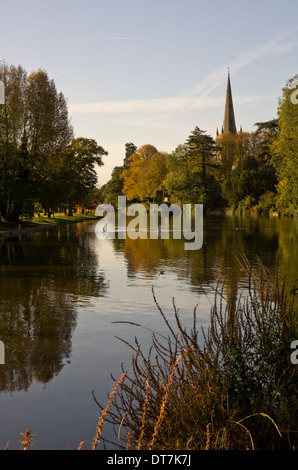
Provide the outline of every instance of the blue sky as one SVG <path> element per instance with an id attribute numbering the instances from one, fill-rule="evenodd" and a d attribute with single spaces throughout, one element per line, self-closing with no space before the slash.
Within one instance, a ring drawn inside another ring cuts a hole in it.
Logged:
<path id="1" fill-rule="evenodd" d="M 210 0 L 206 1 L 196 0 L 58 0 L 11 0 L 1 1 L 0 58 L 10 64 L 21 65 L 29 72 L 42 68 L 55 80 L 58 91 L 62 91 L 68 101 L 70 114 L 76 137 L 82 136 L 96 139 L 110 154 L 104 158 L 105 165 L 99 169 L 99 183 L 104 184 L 109 178 L 113 167 L 122 164 L 125 152 L 125 143 L 132 142 L 137 146 L 151 144 L 161 151 L 170 152 L 185 141 L 196 126 L 214 136 L 217 128 L 222 126 L 227 76 L 227 68 L 231 67 L 231 80 L 237 128 L 253 132 L 255 122 L 270 120 L 276 116 L 278 100 L 287 81 L 298 73 L 298 0 Z"/>

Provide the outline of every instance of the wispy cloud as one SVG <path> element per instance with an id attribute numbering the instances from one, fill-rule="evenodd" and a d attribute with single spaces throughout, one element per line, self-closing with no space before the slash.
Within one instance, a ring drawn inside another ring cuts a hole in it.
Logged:
<path id="1" fill-rule="evenodd" d="M 151 99 L 119 101 L 106 101 L 91 103 L 84 103 L 69 106 L 72 114 L 96 114 L 100 113 L 111 114 L 144 113 L 186 112 L 192 110 L 201 108 L 222 107 L 223 103 L 223 98 L 203 96 L 191 96 L 187 97 L 174 97 Z M 249 102 L 270 99 L 274 96 L 271 95 L 260 96 L 237 96 L 237 104 L 244 104 Z"/>
<path id="2" fill-rule="evenodd" d="M 290 31 L 278 35 L 260 46 L 243 51 L 227 64 L 225 64 L 208 74 L 204 79 L 193 87 L 184 91 L 180 96 L 169 97 L 150 99 L 126 100 L 122 101 L 106 101 L 76 104 L 70 105 L 70 112 L 76 114 L 96 113 L 107 114 L 146 113 L 155 113 L 184 112 L 195 109 L 215 107 L 222 106 L 222 101 L 217 97 L 211 97 L 210 95 L 215 89 L 223 84 L 226 80 L 228 66 L 231 68 L 234 74 L 240 69 L 249 65 L 256 61 L 288 52 L 297 46 L 297 40 L 290 40 L 289 38 L 293 37 L 294 31 Z M 261 96 L 249 96 L 237 97 L 237 103 L 240 104 L 269 99 L 273 95 L 263 95 Z"/>
<path id="3" fill-rule="evenodd" d="M 228 67 L 230 67 L 234 74 L 239 70 L 259 60 L 278 55 L 288 52 L 298 45 L 297 40 L 286 41 L 289 36 L 293 36 L 296 31 L 289 31 L 284 33 L 280 33 L 270 40 L 263 44 L 243 51 L 228 63 L 221 66 L 209 74 L 204 79 L 189 90 L 186 91 L 186 94 L 196 95 L 199 94 L 205 96 L 209 95 L 216 88 L 226 81 Z"/>
<path id="4" fill-rule="evenodd" d="M 114 36 L 96 36 L 96 35 L 92 37 L 95 39 L 113 40 L 128 41 L 137 41 L 140 39 L 137 37 L 132 37 Z"/>

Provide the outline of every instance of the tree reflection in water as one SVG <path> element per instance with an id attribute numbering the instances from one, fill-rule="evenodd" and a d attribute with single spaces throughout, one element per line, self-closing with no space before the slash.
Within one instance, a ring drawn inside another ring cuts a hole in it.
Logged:
<path id="1" fill-rule="evenodd" d="M 70 358 L 72 350 L 72 336 L 76 326 L 76 309 L 77 301 L 86 297 L 100 297 L 106 294 L 108 285 L 87 237 L 80 236 L 80 226 L 76 230 L 62 229 L 32 235 L 0 243 L 0 338 L 5 346 L 5 365 L 1 365 L 0 391 L 15 391 L 28 390 L 34 379 L 39 382 L 47 383 L 62 370 L 66 359 Z"/>

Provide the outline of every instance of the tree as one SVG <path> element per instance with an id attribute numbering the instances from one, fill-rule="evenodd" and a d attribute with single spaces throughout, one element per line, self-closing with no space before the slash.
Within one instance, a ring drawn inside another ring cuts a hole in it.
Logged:
<path id="1" fill-rule="evenodd" d="M 298 82 L 298 75 L 289 80 L 286 85 L 282 90 L 283 94 L 279 102 L 278 113 L 278 121 L 279 131 L 276 138 L 272 144 L 271 149 L 274 155 L 273 161 L 277 171 L 278 179 L 278 184 L 277 188 L 278 196 L 277 204 L 279 209 L 283 210 L 288 209 L 298 211 L 298 119 L 298 107 L 296 98 Z"/>
<path id="2" fill-rule="evenodd" d="M 0 216 L 4 219 L 14 219 L 18 217 L 17 213 L 17 209 L 14 205 L 14 199 L 16 192 L 20 191 L 19 184 L 16 190 L 16 172 L 21 172 L 18 162 L 19 152 L 19 148 L 24 140 L 24 136 L 26 125 L 26 106 L 25 99 L 27 79 L 27 75 L 24 69 L 20 66 L 16 67 L 1 63 L 0 66 L 0 80 L 4 83 L 5 97 L 5 104 L 0 106 Z"/>
<path id="3" fill-rule="evenodd" d="M 5 219 L 16 220 L 24 213 L 32 215 L 34 203 L 39 203 L 50 214 L 51 210 L 62 204 L 69 204 L 71 213 L 71 205 L 86 200 L 96 186 L 97 180 L 96 168 L 103 164 L 102 157 L 108 153 L 92 139 L 82 138 L 74 139 L 73 130 L 69 120 L 67 104 L 64 95 L 58 92 L 54 82 L 44 70 L 39 70 L 28 75 L 21 66 L 15 67 L 1 63 L 0 68 L 0 80 L 4 82 L 5 92 L 5 103 L 0 110 L 0 216 Z"/>
<path id="4" fill-rule="evenodd" d="M 188 155 L 193 164 L 193 169 L 197 166 L 197 172 L 201 172 L 201 181 L 203 184 L 206 176 L 206 170 L 208 166 L 213 167 L 215 163 L 216 149 L 216 145 L 214 140 L 210 135 L 205 135 L 205 131 L 201 131 L 197 126 L 188 138 L 186 143 L 188 150 Z"/>
<path id="5" fill-rule="evenodd" d="M 197 174 L 194 175 L 189 161 L 188 148 L 186 144 L 180 145 L 168 156 L 168 173 L 165 182 L 167 191 L 173 201 L 183 204 L 201 202 L 201 195 L 198 195 L 197 190 L 198 186 L 198 181 Z"/>
<path id="6" fill-rule="evenodd" d="M 19 216 L 35 201 L 41 202 L 48 199 L 51 193 L 53 197 L 52 205 L 57 199 L 58 194 L 56 191 L 59 180 L 58 170 L 61 155 L 73 137 L 73 130 L 69 121 L 66 101 L 62 93 L 58 93 L 54 81 L 50 80 L 46 72 L 41 70 L 32 73 L 28 76 L 22 67 L 9 66 L 2 62 L 0 66 L 0 79 L 4 82 L 5 94 L 5 103 L 0 112 L 0 214 L 3 219 L 18 220 Z"/>
<path id="7" fill-rule="evenodd" d="M 123 161 L 123 165 L 124 169 L 127 169 L 129 166 L 131 161 L 131 157 L 137 150 L 137 148 L 133 143 L 129 142 L 131 143 L 126 143 L 125 148 L 125 157 Z"/>
<path id="8" fill-rule="evenodd" d="M 121 177 L 123 172 L 124 168 L 123 166 L 116 166 L 115 168 L 114 166 L 111 176 L 111 178 L 107 183 L 105 187 L 105 191 L 107 196 L 108 202 L 117 207 L 118 201 L 118 196 L 124 195 L 123 194 L 123 178 Z"/>
<path id="9" fill-rule="evenodd" d="M 232 170 L 237 164 L 240 161 L 249 153 L 250 145 L 251 134 L 246 132 L 241 131 L 235 134 L 228 132 L 218 135 L 216 139 L 217 151 L 217 160 L 219 164 L 220 172 L 221 176 L 221 180 L 228 178 Z"/>
<path id="10" fill-rule="evenodd" d="M 148 144 L 141 147 L 134 153 L 130 156 L 131 160 L 129 167 L 123 171 L 122 175 L 124 183 L 123 186 L 123 192 L 129 201 L 136 200 L 147 200 L 151 198 L 155 198 L 156 192 L 162 189 L 167 170 L 166 159 L 166 155 L 157 151 L 157 149 L 153 146 Z"/>
<path id="11" fill-rule="evenodd" d="M 30 74 L 28 81 L 27 93 L 26 94 L 28 110 L 27 130 L 31 169 L 31 177 L 35 192 L 36 199 L 42 204 L 46 204 L 47 209 L 52 197 L 52 202 L 50 208 L 54 206 L 58 196 L 56 187 L 59 182 L 59 170 L 63 169 L 59 158 L 73 139 L 73 130 L 69 120 L 66 101 L 62 93 L 58 93 L 54 81 L 49 78 L 46 72 L 42 70 L 39 70 Z"/>
<path id="12" fill-rule="evenodd" d="M 216 156 L 216 147 L 214 139 L 211 136 L 205 135 L 205 132 L 196 127 L 187 140 L 185 144 L 178 146 L 168 159 L 168 174 L 165 182 L 168 193 L 173 201 L 183 204 L 189 203 L 192 204 L 203 204 L 205 209 L 211 209 L 216 205 L 220 195 L 220 186 L 215 177 L 217 169 Z"/>
<path id="13" fill-rule="evenodd" d="M 103 165 L 102 157 L 109 154 L 93 139 L 84 138 L 80 137 L 73 140 L 66 148 L 60 158 L 60 164 L 63 168 L 59 172 L 61 176 L 60 181 L 62 189 L 64 193 L 63 196 L 64 202 L 67 202 L 69 209 L 69 215 L 72 215 L 72 205 L 83 203 L 91 190 L 95 188 L 98 180 L 96 169 Z"/>
<path id="14" fill-rule="evenodd" d="M 273 202 L 272 195 L 275 189 L 276 179 L 276 174 L 271 159 L 270 146 L 276 134 L 276 122 L 273 120 L 267 122 L 254 124 L 257 126 L 257 132 L 249 133 L 241 131 L 235 134 L 227 133 L 217 136 L 217 143 L 218 149 L 217 156 L 219 164 L 222 193 L 223 198 L 227 201 L 229 206 L 236 208 L 243 203 L 246 209 L 258 205 L 262 195 L 268 207 L 269 198 Z"/>
<path id="15" fill-rule="evenodd" d="M 131 162 L 131 158 L 133 154 L 137 151 L 137 147 L 132 143 L 125 143 L 125 156 L 123 160 L 123 165 L 114 167 L 111 175 L 111 179 L 107 183 L 105 187 L 106 194 L 109 202 L 117 208 L 118 202 L 118 196 L 123 195 L 123 189 L 124 181 L 122 177 L 123 170 L 128 170 L 130 166 Z"/>

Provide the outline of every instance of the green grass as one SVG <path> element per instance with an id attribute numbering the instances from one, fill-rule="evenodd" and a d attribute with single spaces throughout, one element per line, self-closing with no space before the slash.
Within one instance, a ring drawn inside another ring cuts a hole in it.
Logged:
<path id="1" fill-rule="evenodd" d="M 17 230 L 19 227 L 24 228 L 32 227 L 40 225 L 47 225 L 52 224 L 65 225 L 65 224 L 82 222 L 96 220 L 99 218 L 93 214 L 84 214 L 69 216 L 59 213 L 54 213 L 52 217 L 48 217 L 41 213 L 40 218 L 36 213 L 32 219 L 22 219 L 19 223 L 5 222 L 0 222 L 0 232 L 15 230 Z"/>
<path id="2" fill-rule="evenodd" d="M 37 214 L 31 219 L 30 223 L 37 225 L 42 224 L 44 225 L 49 224 L 57 224 L 62 225 L 70 223 L 74 223 L 95 220 L 99 218 L 93 214 L 84 214 L 69 216 L 59 213 L 54 213 L 52 217 L 48 217 L 42 214 L 39 218 Z"/>

